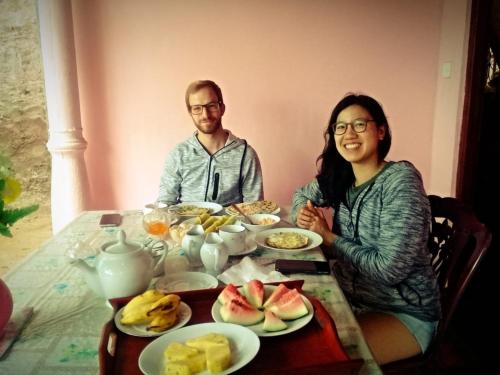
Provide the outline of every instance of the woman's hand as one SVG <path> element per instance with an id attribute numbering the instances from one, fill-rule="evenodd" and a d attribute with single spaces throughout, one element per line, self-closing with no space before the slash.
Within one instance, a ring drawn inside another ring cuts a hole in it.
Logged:
<path id="1" fill-rule="evenodd" d="M 321 236 L 323 240 L 323 244 L 327 246 L 327 247 L 331 246 L 336 237 L 336 235 L 330 231 L 330 229 L 322 211 L 320 211 L 318 216 L 314 217 L 308 229 L 317 233 Z"/>
<path id="2" fill-rule="evenodd" d="M 306 205 L 299 209 L 297 217 L 297 225 L 299 228 L 308 229 L 316 216 L 320 215 L 320 210 L 319 210 L 313 206 L 311 201 L 309 200 L 308 200 Z"/>
<path id="3" fill-rule="evenodd" d="M 299 224 L 299 216 L 301 220 L 301 225 L 298 226 L 315 232 L 322 236 L 323 242 L 327 247 L 331 246 L 333 242 L 336 238 L 335 234 L 331 232 L 327 221 L 322 210 L 313 206 L 311 201 L 308 200 L 306 205 L 299 211 L 299 215 L 297 218 L 297 224 Z"/>

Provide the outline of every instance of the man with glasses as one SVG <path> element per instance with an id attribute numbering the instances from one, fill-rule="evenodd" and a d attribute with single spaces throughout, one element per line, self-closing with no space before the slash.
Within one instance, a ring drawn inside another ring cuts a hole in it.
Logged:
<path id="1" fill-rule="evenodd" d="M 221 121 L 225 108 L 221 90 L 217 84 L 209 80 L 191 82 L 187 89 L 185 97 L 187 109 L 197 129 L 192 137 L 177 145 L 169 154 L 166 160 L 160 183 L 160 191 L 158 201 L 173 204 L 181 202 L 194 202 L 205 201 L 214 202 L 227 206 L 233 203 L 254 201 L 263 199 L 263 186 L 261 166 L 257 153 L 246 141 L 235 136 L 228 130 L 223 129 Z"/>

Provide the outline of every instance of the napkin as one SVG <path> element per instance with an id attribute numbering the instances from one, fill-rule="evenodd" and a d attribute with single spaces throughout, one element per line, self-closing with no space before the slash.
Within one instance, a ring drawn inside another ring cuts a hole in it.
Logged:
<path id="1" fill-rule="evenodd" d="M 246 255 L 238 264 L 234 265 L 221 274 L 216 277 L 226 284 L 231 283 L 237 285 L 241 285 L 253 279 L 257 279 L 263 282 L 274 282 L 287 280 L 291 279 L 279 272 L 274 270 L 274 263 L 266 265 L 261 265 L 254 261 Z"/>
<path id="2" fill-rule="evenodd" d="M 31 318 L 33 314 L 33 307 L 24 307 L 22 310 L 12 315 L 11 318 L 7 324 L 3 333 L 0 338 L 0 358 L 7 352 L 10 347 L 18 337 L 22 330 L 26 324 Z"/>

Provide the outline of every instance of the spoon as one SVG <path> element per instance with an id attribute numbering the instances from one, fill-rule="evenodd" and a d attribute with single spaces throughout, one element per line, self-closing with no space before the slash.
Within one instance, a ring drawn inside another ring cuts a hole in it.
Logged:
<path id="1" fill-rule="evenodd" d="M 248 223 L 255 225 L 255 223 L 240 209 L 237 205 L 233 204 L 231 204 L 231 208 L 232 208 L 238 212 L 246 219 L 250 222 Z"/>

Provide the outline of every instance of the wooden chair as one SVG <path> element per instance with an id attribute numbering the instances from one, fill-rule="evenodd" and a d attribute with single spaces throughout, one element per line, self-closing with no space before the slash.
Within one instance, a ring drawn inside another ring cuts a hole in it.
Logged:
<path id="1" fill-rule="evenodd" d="M 480 222 L 472 211 L 455 198 L 429 195 L 432 215 L 432 223 L 429 241 L 429 247 L 432 257 L 432 265 L 437 275 L 441 295 L 442 317 L 437 330 L 436 336 L 425 354 L 394 362 L 382 366 L 383 374 L 437 373 L 437 361 L 440 348 L 446 335 L 453 316 L 468 284 L 490 245 L 492 237 L 491 232 Z"/>

